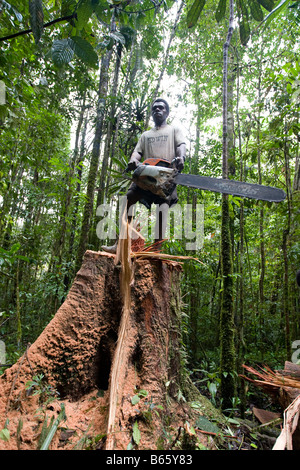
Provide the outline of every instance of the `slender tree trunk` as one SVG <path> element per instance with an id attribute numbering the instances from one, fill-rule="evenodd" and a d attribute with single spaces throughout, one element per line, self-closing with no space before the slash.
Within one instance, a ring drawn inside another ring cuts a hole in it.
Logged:
<path id="1" fill-rule="evenodd" d="M 264 230 L 264 204 L 261 200 L 260 205 L 259 227 L 260 241 L 260 266 L 259 289 L 258 311 L 259 317 L 259 334 L 261 335 L 262 330 L 264 321 L 263 317 L 264 309 L 264 303 L 265 297 L 264 290 L 265 268 L 265 253 Z M 262 185 L 262 175 L 261 152 L 260 134 L 261 132 L 261 109 L 262 105 L 261 86 L 262 71 L 261 68 L 262 50 L 261 52 L 259 64 L 258 89 L 258 105 L 257 126 L 256 144 L 257 150 L 258 178 L 258 183 Z"/>
<path id="2" fill-rule="evenodd" d="M 242 364 L 245 352 L 244 339 L 244 260 L 245 249 L 244 244 L 244 202 L 243 198 L 240 202 L 239 224 L 240 232 L 240 245 L 238 265 L 238 272 L 239 274 L 237 288 L 237 299 L 238 297 L 237 306 L 238 306 L 237 313 L 237 353 L 238 363 L 237 368 L 240 373 L 242 373 Z M 239 76 L 239 58 L 237 54 L 238 67 L 237 68 L 237 94 L 236 116 L 238 140 L 238 148 L 240 163 L 240 181 L 244 181 L 244 165 L 242 149 L 242 139 L 239 114 L 240 87 Z M 240 380 L 239 386 L 240 410 L 243 418 L 246 405 L 246 393 L 244 381 Z"/>
<path id="3" fill-rule="evenodd" d="M 77 178 L 75 194 L 74 203 L 72 210 L 70 226 L 70 234 L 68 246 L 68 252 L 66 255 L 66 260 L 68 267 L 65 274 L 64 280 L 65 292 L 67 292 L 70 286 L 72 280 L 75 274 L 74 269 L 74 251 L 75 236 L 77 232 L 78 228 L 79 197 L 81 187 L 82 171 L 82 166 L 85 156 L 85 150 L 86 152 L 85 144 L 87 127 L 88 119 L 88 113 L 85 117 L 83 112 L 84 122 L 77 129 L 75 147 L 76 151 L 76 160 L 75 164 L 76 170 L 76 180 Z M 79 133 L 79 129 L 81 132 L 81 142 L 79 143 L 80 136 Z M 84 105 L 84 110 L 86 109 Z"/>
<path id="4" fill-rule="evenodd" d="M 291 223 L 292 201 L 292 196 L 290 175 L 289 158 L 287 143 L 288 136 L 287 135 L 287 125 L 285 122 L 284 154 L 285 168 L 286 188 L 288 205 L 287 222 L 286 228 L 284 229 L 283 234 L 282 248 L 283 254 L 284 273 L 283 294 L 283 302 L 285 325 L 286 358 L 288 361 L 291 356 L 291 345 L 290 322 L 290 309 L 289 286 L 289 281 L 288 277 L 289 271 L 288 250 L 288 246 L 290 233 Z"/>
<path id="5" fill-rule="evenodd" d="M 296 150 L 295 172 L 295 174 L 293 182 L 293 192 L 298 191 L 300 191 L 300 164 L 299 145 L 299 138 L 298 140 Z M 299 112 L 298 114 L 297 124 L 299 127 Z"/>
<path id="6" fill-rule="evenodd" d="M 105 198 L 105 188 L 107 180 L 109 165 L 111 154 L 112 141 L 113 131 L 116 109 L 116 103 L 112 101 L 109 114 L 107 128 L 107 132 L 105 142 L 105 146 L 103 154 L 103 158 L 101 168 L 98 189 L 96 207 L 97 207 L 103 203 Z M 113 82 L 110 94 L 114 99 L 117 95 L 117 92 L 119 80 L 119 76 L 121 61 L 122 47 L 117 47 L 116 52 L 116 56 L 114 76 Z M 97 237 L 96 231 L 97 219 L 94 213 L 94 221 L 92 225 L 92 231 L 90 234 L 90 243 L 96 248 L 98 248 L 99 240 Z"/>
<path id="7" fill-rule="evenodd" d="M 89 172 L 87 186 L 86 201 L 83 214 L 83 218 L 78 249 L 76 262 L 75 265 L 77 270 L 81 267 L 82 259 L 87 247 L 88 237 L 91 225 L 94 202 L 94 195 L 98 171 L 100 151 L 103 129 L 103 125 L 105 114 L 105 109 L 109 79 L 109 67 L 112 54 L 112 48 L 102 58 L 99 85 L 99 91 L 97 109 L 97 117 L 95 134 Z"/>
<path id="8" fill-rule="evenodd" d="M 55 241 L 53 247 L 53 254 L 57 259 L 56 264 L 60 265 L 62 261 L 65 251 L 66 240 L 67 230 L 69 224 L 68 219 L 69 221 L 73 192 L 72 179 L 74 175 L 76 163 L 78 158 L 79 146 L 79 140 L 81 129 L 83 122 L 85 109 L 85 105 L 84 100 L 81 108 L 76 130 L 75 139 L 75 143 L 72 157 L 70 158 L 68 171 L 65 177 L 65 188 L 61 214 L 58 227 L 58 232 L 55 238 Z"/>
<path id="9" fill-rule="evenodd" d="M 112 146 L 111 153 L 111 158 L 116 157 L 117 151 L 117 145 L 119 136 L 119 132 L 122 115 L 122 107 L 125 100 L 125 97 L 131 84 L 134 80 L 137 69 L 131 70 L 133 56 L 136 49 L 136 34 L 133 39 L 130 53 L 127 66 L 127 70 L 123 88 L 120 98 L 120 110 L 117 117 L 115 129 L 113 136 Z M 108 174 L 107 186 L 109 184 L 110 178 Z"/>
<path id="10" fill-rule="evenodd" d="M 22 333 L 21 311 L 20 302 L 20 294 L 19 273 L 19 268 L 20 264 L 18 259 L 17 267 L 16 278 L 16 306 L 17 326 L 17 346 L 19 350 L 21 349 Z"/>
<path id="11" fill-rule="evenodd" d="M 221 240 L 221 264 L 223 284 L 221 307 L 220 328 L 220 351 L 221 395 L 223 408 L 230 407 L 235 393 L 235 382 L 233 376 L 235 369 L 234 323 L 233 306 L 233 279 L 232 274 L 233 270 L 232 261 L 232 252 L 230 228 L 230 219 L 228 199 L 228 195 L 222 194 L 222 217 Z M 233 31 L 234 9 L 234 1 L 230 0 L 230 17 L 227 38 L 224 44 L 223 51 L 223 147 L 222 168 L 223 178 L 228 178 L 228 84 L 228 52 Z"/>

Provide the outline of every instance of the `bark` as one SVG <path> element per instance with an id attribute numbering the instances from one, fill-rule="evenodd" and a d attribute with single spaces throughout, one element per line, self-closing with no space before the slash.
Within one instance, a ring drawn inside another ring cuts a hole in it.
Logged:
<path id="1" fill-rule="evenodd" d="M 259 224 L 260 246 L 260 266 L 259 289 L 259 296 L 258 307 L 260 335 L 263 328 L 264 320 L 263 314 L 264 310 L 265 295 L 264 291 L 265 269 L 266 260 L 265 259 L 264 223 L 264 205 L 262 201 L 259 202 L 260 208 Z M 263 104 L 261 93 L 261 80 L 262 78 L 261 61 L 259 66 L 258 87 L 258 111 L 257 120 L 257 133 L 256 137 L 257 151 L 258 177 L 258 183 L 262 185 L 262 175 L 261 152 L 261 144 L 260 140 L 261 130 L 261 111 Z M 261 55 L 263 53 L 261 50 Z"/>
<path id="2" fill-rule="evenodd" d="M 232 406 L 232 399 L 235 393 L 235 383 L 233 377 L 233 373 L 235 369 L 234 327 L 233 296 L 233 279 L 232 274 L 233 270 L 232 261 L 232 247 L 230 229 L 230 219 L 228 199 L 228 195 L 222 194 L 222 218 L 221 241 L 221 266 L 223 285 L 221 305 L 220 328 L 220 358 L 221 380 L 221 387 L 222 406 L 225 408 Z M 230 0 L 230 17 L 227 37 L 223 49 L 223 145 L 222 168 L 223 178 L 228 178 L 228 52 L 233 30 L 233 24 L 234 2 Z"/>
<path id="3" fill-rule="evenodd" d="M 105 197 L 105 189 L 111 154 L 111 143 L 115 118 L 116 106 L 116 102 L 112 101 L 108 117 L 107 131 L 105 145 L 101 167 L 98 190 L 97 198 L 96 207 L 104 203 Z M 121 63 L 122 47 L 118 46 L 116 52 L 116 56 L 114 76 L 112 87 L 110 93 L 114 100 L 116 99 L 119 79 L 119 75 Z M 100 241 L 97 237 L 96 231 L 96 227 L 98 222 L 97 217 L 93 213 L 94 217 L 93 223 L 92 225 L 93 229 L 90 235 L 90 244 L 97 249 L 99 246 Z"/>
<path id="4" fill-rule="evenodd" d="M 109 77 L 109 68 L 112 52 L 111 48 L 102 58 L 99 85 L 99 91 L 97 109 L 96 127 L 88 178 L 87 186 L 86 201 L 84 209 L 78 249 L 76 263 L 76 270 L 78 270 L 81 265 L 82 259 L 86 249 L 89 233 L 91 227 L 94 201 L 94 196 L 98 172 L 100 153 L 100 149 L 103 130 L 103 125 L 105 114 L 105 108 L 108 89 Z"/>
<path id="5" fill-rule="evenodd" d="M 287 145 L 287 128 L 285 125 L 284 155 L 286 187 L 287 197 L 288 212 L 287 210 L 287 222 L 285 227 L 283 231 L 282 243 L 283 261 L 284 270 L 283 279 L 283 305 L 285 324 L 285 335 L 286 357 L 287 358 L 291 357 L 291 342 L 290 319 L 290 305 L 289 272 L 289 265 L 288 248 L 290 240 L 291 219 L 292 207 L 292 197 L 290 177 L 289 156 Z"/>
<path id="6" fill-rule="evenodd" d="M 107 135 L 107 141 L 106 150 L 103 158 L 100 178 L 99 187 L 99 196 L 97 202 L 97 206 L 104 202 L 104 198 L 105 184 L 107 177 L 107 173 L 109 165 L 109 159 L 111 152 L 111 140 L 113 133 L 113 128 L 115 116 L 116 108 L 116 104 L 117 103 L 113 102 L 110 109 L 108 126 Z M 119 82 L 119 75 L 121 64 L 122 50 L 122 46 L 118 46 L 116 52 L 116 56 L 115 69 L 113 83 L 111 93 L 112 97 L 117 97 L 117 93 Z"/>
<path id="7" fill-rule="evenodd" d="M 240 207 L 239 221 L 240 233 L 240 246 L 238 264 L 238 271 L 240 276 L 237 281 L 237 299 L 238 297 L 237 306 L 237 346 L 238 370 L 241 371 L 242 362 L 244 361 L 245 350 L 244 329 L 244 273 L 245 253 L 244 224 L 245 226 L 244 213 L 244 200 L 240 200 Z M 240 181 L 244 181 L 244 163 L 242 149 L 242 140 L 239 114 L 240 92 L 239 60 L 238 54 L 236 51 L 238 65 L 237 70 L 237 85 L 236 102 L 237 100 L 236 111 L 237 132 L 238 140 L 238 151 L 240 162 L 240 175 L 239 177 Z M 240 380 L 239 385 L 240 411 L 243 418 L 246 407 L 246 391 L 244 382 Z"/>
<path id="8" fill-rule="evenodd" d="M 75 192 L 76 196 L 74 204 L 70 218 L 71 219 L 70 226 L 70 234 L 68 248 L 67 258 L 67 262 L 70 267 L 66 273 L 64 278 L 65 292 L 67 292 L 73 279 L 74 279 L 75 273 L 73 269 L 75 269 L 74 263 L 75 253 L 74 244 L 75 246 L 75 235 L 77 232 L 78 225 L 79 199 L 80 189 L 81 191 L 82 171 L 83 164 L 86 154 L 86 138 L 88 119 L 88 113 L 84 119 L 84 123 L 80 126 L 81 132 L 81 136 L 80 149 L 79 146 L 79 134 L 77 142 L 77 135 L 76 138 L 77 145 L 75 145 L 76 151 L 76 160 L 75 164 L 76 170 L 76 179 L 77 179 Z"/>
<path id="9" fill-rule="evenodd" d="M 76 129 L 73 154 L 70 159 L 69 164 L 69 170 L 66 174 L 65 179 L 65 187 L 63 199 L 61 205 L 61 211 L 59 219 L 58 230 L 53 246 L 52 252 L 54 266 L 50 265 L 50 269 L 55 269 L 54 265 L 61 265 L 66 248 L 67 234 L 68 232 L 71 207 L 74 189 L 72 183 L 72 178 L 74 177 L 75 169 L 77 163 L 79 150 L 79 141 L 81 130 L 84 120 L 84 115 L 86 110 L 85 99 L 84 95 L 81 106 Z"/>
<path id="10" fill-rule="evenodd" d="M 133 447 L 140 449 L 170 448 L 170 441 L 165 438 L 165 430 L 171 420 L 177 435 L 178 427 L 191 418 L 189 407 L 177 399 L 182 393 L 185 398 L 201 400 L 198 392 L 193 396 L 193 386 L 189 383 L 182 365 L 180 323 L 180 290 L 181 264 L 155 259 L 134 261 L 134 281 L 130 287 L 130 308 L 121 348 L 117 349 L 121 333 L 123 303 L 120 278 L 120 266 L 115 264 L 115 256 L 87 250 L 84 260 L 65 301 L 40 336 L 27 350 L 23 357 L 0 377 L 0 428 L 4 428 L 5 420 L 9 419 L 11 438 L 8 442 L 0 440 L 0 449 L 13 449 L 17 444 L 17 427 L 22 419 L 23 427 L 18 443 L 20 449 L 35 449 L 41 430 L 37 424 L 36 411 L 41 405 L 37 400 L 42 397 L 25 391 L 25 384 L 35 376 L 43 374 L 47 383 L 60 393 L 60 402 L 53 402 L 43 410 L 49 415 L 56 415 L 63 402 L 67 418 L 64 428 L 77 431 L 72 440 L 63 443 L 65 450 L 70 449 L 87 434 L 99 437 L 97 447 L 105 446 L 105 439 L 110 440 L 110 449 L 126 449 L 133 436 L 133 426 L 136 422 L 141 434 L 139 443 L 133 441 Z M 117 388 L 111 387 L 115 377 L 115 354 L 118 349 Z M 51 449 L 57 449 L 61 444 L 58 432 L 51 445 Z M 115 406 L 111 427 L 107 428 L 112 401 Z M 140 395 L 138 403 L 131 400 L 142 390 L 146 391 L 147 397 Z"/>

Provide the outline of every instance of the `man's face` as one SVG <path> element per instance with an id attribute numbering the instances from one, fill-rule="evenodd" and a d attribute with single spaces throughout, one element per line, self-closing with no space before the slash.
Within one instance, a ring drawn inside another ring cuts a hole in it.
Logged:
<path id="1" fill-rule="evenodd" d="M 152 116 L 154 121 L 156 125 L 160 125 L 161 124 L 167 119 L 168 113 L 165 103 L 160 101 L 158 101 L 154 103 L 152 107 Z"/>

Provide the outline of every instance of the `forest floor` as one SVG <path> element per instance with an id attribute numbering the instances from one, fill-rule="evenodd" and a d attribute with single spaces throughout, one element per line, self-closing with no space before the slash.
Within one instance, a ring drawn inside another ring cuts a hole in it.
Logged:
<path id="1" fill-rule="evenodd" d="M 65 418 L 60 421 L 49 448 L 51 450 L 102 450 L 105 444 L 106 436 L 108 398 L 108 391 L 94 390 L 77 400 L 51 398 L 44 396 L 45 402 L 41 402 L 41 394 L 24 396 L 24 384 L 14 391 L 21 399 L 10 404 L 8 412 L 4 408 L 4 402 L 0 400 L 0 410 L 1 416 L 5 416 L 5 426 L 9 432 L 9 439 L 0 439 L 0 450 L 39 450 L 46 436 L 55 421 L 60 415 L 63 406 L 65 410 Z M 213 450 L 217 449 L 214 432 L 201 432 L 195 425 L 201 416 L 210 425 L 217 427 L 211 423 L 220 416 L 219 411 L 213 412 L 213 407 L 204 399 L 202 403 L 197 402 L 192 413 L 189 404 L 177 403 L 171 399 L 167 410 L 145 397 L 140 399 L 138 404 L 133 403 L 131 390 L 134 386 L 134 377 L 128 377 L 122 412 L 125 420 L 127 414 L 130 426 L 126 429 L 121 430 L 118 440 L 118 450 L 134 449 L 141 450 L 157 450 L 204 449 Z M 143 437 L 138 441 L 135 435 L 134 422 L 138 422 L 138 431 Z M 220 444 L 224 438 L 220 436 Z M 207 420 L 208 415 L 212 421 Z M 224 432 L 219 428 L 220 434 Z"/>
<path id="2" fill-rule="evenodd" d="M 123 414 L 125 420 L 127 414 L 130 426 L 121 430 L 118 442 L 118 450 L 134 449 L 139 450 L 184 450 L 188 449 L 227 450 L 271 450 L 280 432 L 280 423 L 267 428 L 256 416 L 261 409 L 252 405 L 252 410 L 246 413 L 246 418 L 240 419 L 237 413 L 227 420 L 218 409 L 214 409 L 209 400 L 204 397 L 201 403 L 195 402 L 191 404 L 170 400 L 168 408 L 163 410 L 159 403 L 154 403 L 149 396 L 142 396 L 136 404 L 133 399 L 134 377 L 128 377 L 127 385 L 123 397 Z M 14 395 L 21 397 L 9 405 L 8 411 L 4 409 L 4 402 L 0 400 L 0 414 L 5 417 L 5 425 L 9 432 L 9 440 L 0 439 L 0 450 L 36 450 L 40 448 L 50 427 L 60 415 L 63 405 L 65 410 L 65 418 L 60 421 L 49 448 L 51 450 L 101 450 L 105 448 L 108 400 L 108 392 L 95 389 L 75 401 L 65 398 L 61 400 L 48 389 L 44 395 L 24 393 L 24 387 L 28 390 L 28 385 L 20 384 Z M 266 412 L 266 420 L 276 419 L 280 414 L 266 397 L 258 396 L 257 400 L 262 407 L 276 411 Z M 141 433 L 139 442 L 134 433 Z M 135 429 L 134 422 L 138 423 Z"/>

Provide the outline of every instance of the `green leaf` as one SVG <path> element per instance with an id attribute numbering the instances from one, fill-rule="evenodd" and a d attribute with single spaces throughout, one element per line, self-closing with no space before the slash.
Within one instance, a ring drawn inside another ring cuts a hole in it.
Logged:
<path id="1" fill-rule="evenodd" d="M 76 10 L 77 2 L 76 0 L 62 0 L 61 5 L 61 16 L 68 16 L 72 14 Z"/>
<path id="2" fill-rule="evenodd" d="M 266 24 L 267 25 L 281 12 L 287 7 L 290 1 L 291 0 L 283 0 L 265 17 L 264 21 Z"/>
<path id="3" fill-rule="evenodd" d="M 110 23 L 111 17 L 111 10 L 109 6 L 108 2 L 101 0 L 97 3 L 93 5 L 93 9 L 99 21 L 107 25 Z"/>
<path id="4" fill-rule="evenodd" d="M 3 7 L 8 11 L 12 11 L 19 22 L 22 22 L 23 18 L 22 14 L 17 10 L 18 9 L 4 0 L 2 0 Z"/>
<path id="5" fill-rule="evenodd" d="M 250 37 L 250 28 L 248 20 L 248 11 L 246 5 L 243 0 L 239 0 L 241 1 L 238 4 L 238 8 L 241 16 L 240 19 L 239 26 L 239 30 L 240 38 L 242 45 L 246 45 Z"/>
<path id="6" fill-rule="evenodd" d="M 10 437 L 10 433 L 8 429 L 5 428 L 0 431 L 0 439 L 4 440 L 5 441 L 9 441 Z"/>
<path id="7" fill-rule="evenodd" d="M 136 420 L 133 426 L 133 437 L 132 435 L 134 442 L 138 445 L 139 443 L 141 438 L 141 434 L 140 431 L 138 427 L 138 423 Z"/>
<path id="8" fill-rule="evenodd" d="M 84 39 L 78 36 L 73 36 L 70 40 L 70 44 L 75 53 L 83 62 L 89 66 L 96 68 L 98 65 L 98 56 L 94 49 L 90 43 Z"/>
<path id="9" fill-rule="evenodd" d="M 220 431 L 220 429 L 213 423 L 203 416 L 199 416 L 195 424 L 195 426 L 204 431 L 208 432 L 219 433 Z"/>
<path id="10" fill-rule="evenodd" d="M 250 9 L 251 14 L 254 20 L 257 21 L 261 22 L 263 20 L 264 16 L 264 14 L 262 10 L 260 5 L 257 0 L 248 0 L 248 2 Z"/>
<path id="11" fill-rule="evenodd" d="M 246 3 L 245 4 L 244 0 L 240 0 L 238 5 L 242 16 L 246 19 L 248 20 L 248 11 Z"/>
<path id="12" fill-rule="evenodd" d="M 89 1 L 82 2 L 79 6 L 76 12 L 77 17 L 76 26 L 77 29 L 83 29 L 84 27 L 88 22 L 93 13 L 93 8 L 90 1 L 88 0 Z"/>
<path id="13" fill-rule="evenodd" d="M 206 1 L 207 0 L 195 0 L 192 6 L 188 12 L 187 15 L 187 24 L 188 28 L 195 26 L 202 11 L 205 5 Z"/>
<path id="14" fill-rule="evenodd" d="M 248 20 L 243 18 L 241 21 L 239 28 L 240 38 L 242 45 L 246 45 L 250 37 L 250 27 L 248 21 Z"/>
<path id="15" fill-rule="evenodd" d="M 219 0 L 219 5 L 218 3 L 217 9 L 215 15 L 216 20 L 218 23 L 225 17 L 226 7 L 227 0 Z"/>
<path id="16" fill-rule="evenodd" d="M 20 249 L 21 245 L 18 241 L 17 243 L 13 244 L 10 249 L 9 254 L 11 254 L 15 253 Z"/>
<path id="17" fill-rule="evenodd" d="M 273 10 L 274 6 L 274 0 L 258 0 L 258 3 L 264 7 L 267 11 L 271 12 Z"/>
<path id="18" fill-rule="evenodd" d="M 52 45 L 51 51 L 52 59 L 54 63 L 57 67 L 61 67 L 71 61 L 74 55 L 73 44 L 70 39 L 64 39 L 60 40 L 55 40 Z"/>
<path id="19" fill-rule="evenodd" d="M 131 400 L 132 405 L 135 405 L 140 401 L 140 397 L 138 395 L 134 395 Z"/>
<path id="20" fill-rule="evenodd" d="M 61 406 L 61 410 L 58 416 L 55 420 L 48 433 L 45 439 L 40 448 L 40 450 L 48 450 L 48 448 L 60 423 L 62 421 L 66 420 L 65 407 L 64 403 L 62 403 Z"/>
<path id="21" fill-rule="evenodd" d="M 111 32 L 110 35 L 113 40 L 117 43 L 122 43 L 120 44 L 125 45 L 125 37 L 120 32 L 114 31 L 116 32 Z"/>
<path id="22" fill-rule="evenodd" d="M 30 25 L 34 36 L 35 41 L 36 45 L 39 41 L 43 33 L 43 20 L 44 22 L 43 8 L 42 1 L 40 0 L 29 0 Z"/>

